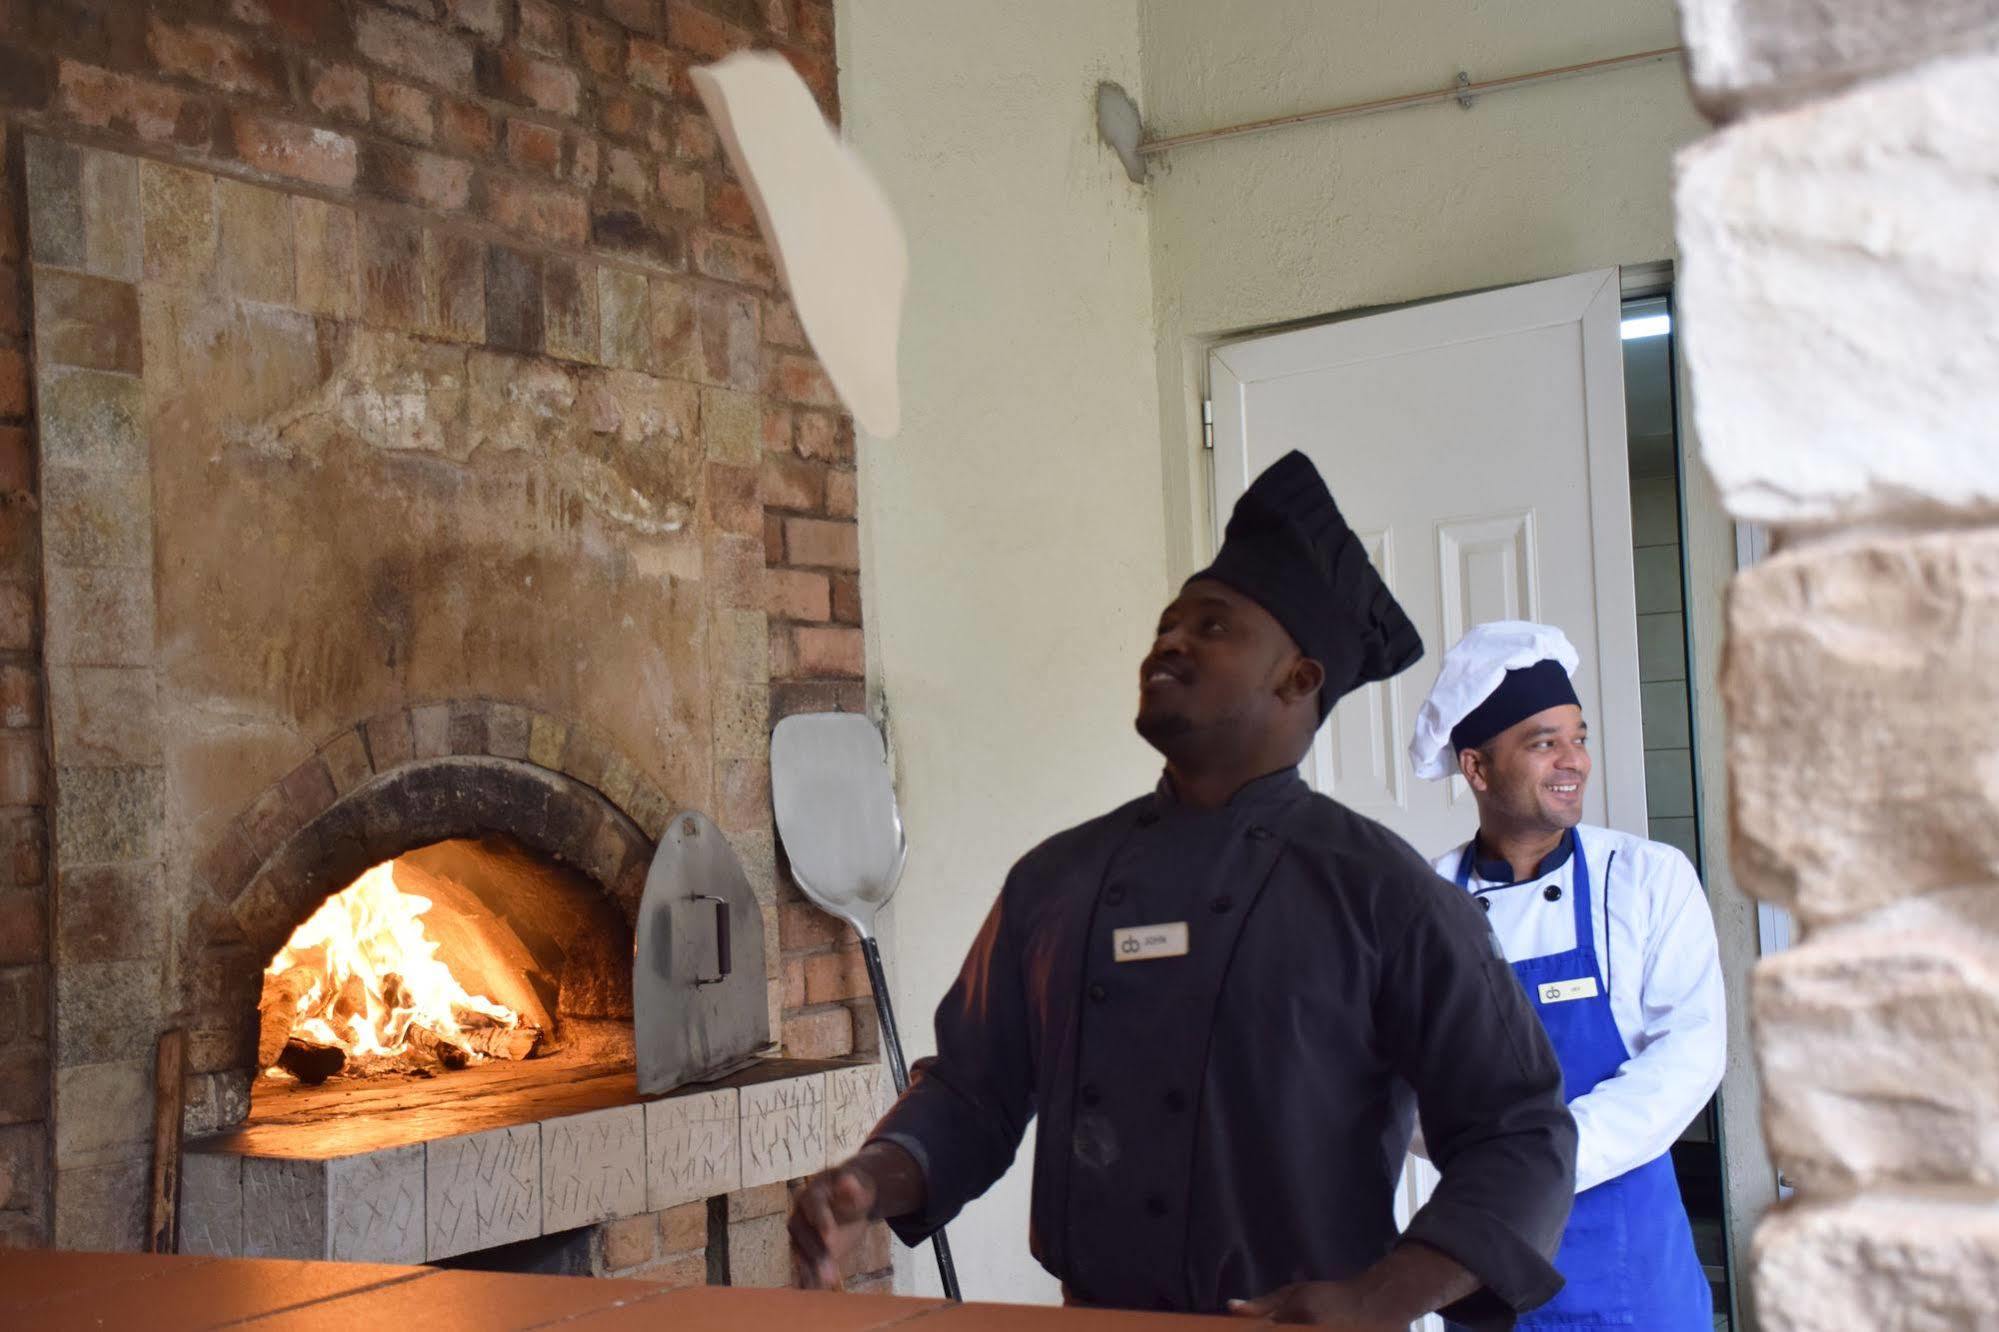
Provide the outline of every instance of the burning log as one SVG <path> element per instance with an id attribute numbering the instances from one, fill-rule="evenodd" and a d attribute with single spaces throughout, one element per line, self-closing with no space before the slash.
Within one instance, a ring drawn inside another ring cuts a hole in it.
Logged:
<path id="1" fill-rule="evenodd" d="M 339 1047 L 294 1037 L 286 1042 L 276 1061 L 277 1066 L 297 1077 L 300 1082 L 316 1086 L 342 1070 L 347 1061 L 346 1053 Z"/>
<path id="2" fill-rule="evenodd" d="M 258 1048 L 259 1068 L 268 1068 L 277 1063 L 296 1023 L 303 1017 L 302 1007 L 316 989 L 324 985 L 324 974 L 309 965 L 299 964 L 275 976 L 266 975 L 259 1003 L 260 1024 Z"/>

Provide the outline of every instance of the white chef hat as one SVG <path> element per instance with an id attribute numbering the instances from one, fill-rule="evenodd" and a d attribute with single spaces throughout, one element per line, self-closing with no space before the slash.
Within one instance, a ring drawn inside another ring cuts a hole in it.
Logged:
<path id="1" fill-rule="evenodd" d="M 1456 749 L 1475 747 L 1521 720 L 1547 708 L 1578 701 L 1570 679 L 1579 664 L 1579 655 L 1560 628 L 1523 621 L 1496 621 L 1475 626 L 1446 654 L 1438 677 L 1418 715 L 1408 753 L 1416 776 L 1428 780 L 1444 779 L 1457 771 Z"/>

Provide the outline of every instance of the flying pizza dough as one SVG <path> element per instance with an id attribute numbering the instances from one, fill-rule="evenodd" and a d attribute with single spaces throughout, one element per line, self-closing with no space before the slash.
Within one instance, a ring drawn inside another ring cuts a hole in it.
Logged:
<path id="1" fill-rule="evenodd" d="M 836 136 L 792 66 L 777 54 L 741 51 L 713 65 L 693 69 L 690 74 L 749 197 L 809 341 L 842 399 L 871 436 L 890 437 L 898 431 L 900 412 L 897 367 L 899 321 L 908 272 L 907 245 L 887 198 L 855 153 Z"/>

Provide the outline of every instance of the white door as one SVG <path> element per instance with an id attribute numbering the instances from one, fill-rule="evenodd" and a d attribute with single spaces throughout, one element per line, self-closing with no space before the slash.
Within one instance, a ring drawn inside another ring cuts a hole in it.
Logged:
<path id="1" fill-rule="evenodd" d="M 1433 784 L 1414 779 L 1405 752 L 1416 710 L 1436 676 L 1444 651 L 1475 623 L 1502 618 L 1534 619 L 1563 627 L 1583 657 L 1575 682 L 1592 729 L 1595 769 L 1583 816 L 1590 822 L 1647 835 L 1617 271 L 1603 270 L 1246 340 L 1212 352 L 1216 540 L 1235 501 L 1256 474 L 1292 448 L 1310 457 L 1424 640 L 1425 658 L 1398 678 L 1357 691 L 1336 708 L 1305 766 L 1314 787 L 1387 825 L 1431 858 L 1467 839 L 1476 826 L 1476 809 L 1462 778 Z M 1436 1179 L 1426 1164 L 1413 1161 L 1398 1210 L 1405 1220 Z"/>

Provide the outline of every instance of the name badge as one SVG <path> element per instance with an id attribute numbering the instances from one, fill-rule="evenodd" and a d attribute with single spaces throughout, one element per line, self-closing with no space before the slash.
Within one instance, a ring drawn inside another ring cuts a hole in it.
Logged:
<path id="1" fill-rule="evenodd" d="M 1153 960 L 1185 956 L 1189 952 L 1188 927 L 1186 921 L 1118 929 L 1113 936 L 1114 960 L 1121 963 Z"/>
<path id="2" fill-rule="evenodd" d="M 1569 980 L 1543 983 L 1537 987 L 1537 996 L 1543 1004 L 1550 1004 L 1596 997 L 1600 991 L 1595 977 L 1582 977 Z"/>

